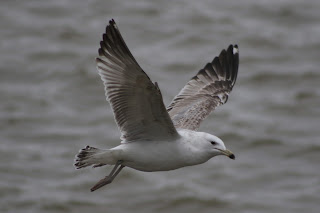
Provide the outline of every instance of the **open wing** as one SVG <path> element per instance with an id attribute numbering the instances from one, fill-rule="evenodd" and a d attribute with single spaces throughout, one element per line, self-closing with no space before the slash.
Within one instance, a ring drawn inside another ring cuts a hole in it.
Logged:
<path id="1" fill-rule="evenodd" d="M 114 113 L 115 119 L 122 134 L 122 140 L 130 142 L 138 140 L 160 140 L 178 136 L 177 132 L 167 111 L 164 105 L 161 93 L 157 84 L 153 84 L 148 76 L 141 68 L 134 58 L 126 45 L 114 20 L 111 20 L 106 28 L 106 32 L 103 36 L 103 41 L 100 42 L 99 56 L 96 60 L 97 68 L 105 86 L 106 96 L 112 107 Z"/>
<path id="2" fill-rule="evenodd" d="M 236 81 L 238 71 L 239 59 L 239 51 L 237 45 L 230 45 L 227 50 L 222 50 L 219 56 L 214 58 L 212 62 L 207 64 L 204 68 L 199 71 L 196 76 L 193 77 L 173 100 L 167 109 L 171 117 L 176 128 L 195 130 L 199 127 L 201 122 L 218 106 L 227 102 L 229 94 L 231 91 Z"/>

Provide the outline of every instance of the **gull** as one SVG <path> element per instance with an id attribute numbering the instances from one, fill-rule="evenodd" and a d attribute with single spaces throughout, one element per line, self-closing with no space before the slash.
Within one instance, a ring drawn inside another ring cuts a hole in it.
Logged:
<path id="1" fill-rule="evenodd" d="M 90 189 L 94 191 L 105 185 L 111 183 L 123 168 L 127 167 L 146 172 L 165 171 L 174 170 L 180 168 L 204 163 L 215 156 L 224 155 L 235 160 L 234 154 L 226 148 L 224 142 L 218 137 L 208 133 L 195 131 L 199 128 L 201 122 L 217 107 L 227 102 L 230 93 L 236 81 L 239 62 L 239 50 L 237 45 L 230 45 L 202 69 L 188 82 L 166 109 L 157 81 L 153 83 L 137 62 L 126 45 L 113 18 L 107 26 L 99 49 L 99 56 L 96 60 L 97 69 L 104 84 L 106 97 L 112 107 L 115 119 L 121 134 L 120 145 L 110 149 L 100 149 L 88 146 L 80 150 L 76 156 L 74 165 L 78 169 L 90 166 L 97 167 L 108 165 L 114 165 L 113 170 Z"/>

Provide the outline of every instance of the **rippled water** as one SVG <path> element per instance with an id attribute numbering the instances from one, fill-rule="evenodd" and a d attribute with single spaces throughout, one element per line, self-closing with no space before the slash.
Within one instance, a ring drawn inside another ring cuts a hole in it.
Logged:
<path id="1" fill-rule="evenodd" d="M 231 2 L 223 1 L 104 1 L 100 0 L 84 1 L 57 0 L 53 1 L 7 1 L 1 1 L 0 14 L 1 39 L 0 88 L 0 212 L 114 212 L 305 212 L 318 212 L 320 208 L 320 135 L 319 131 L 320 105 L 320 59 L 320 4 L 319 0 L 297 1 L 263 1 L 243 0 Z M 90 187 L 107 174 L 110 168 L 75 170 L 73 166 L 74 155 L 87 144 L 103 148 L 109 148 L 119 143 L 119 135 L 110 107 L 105 100 L 103 86 L 95 68 L 94 62 L 101 37 L 107 22 L 111 18 L 115 19 L 129 47 L 139 63 L 154 81 L 158 81 L 167 105 L 184 85 L 186 81 L 230 43 L 237 43 L 240 48 L 240 64 L 238 80 L 227 104 L 215 111 L 202 125 L 201 130 L 217 134 L 236 155 L 236 162 L 224 157 L 217 157 L 202 165 L 167 172 L 145 173 L 126 168 L 112 184 L 94 193 L 89 192 Z"/>

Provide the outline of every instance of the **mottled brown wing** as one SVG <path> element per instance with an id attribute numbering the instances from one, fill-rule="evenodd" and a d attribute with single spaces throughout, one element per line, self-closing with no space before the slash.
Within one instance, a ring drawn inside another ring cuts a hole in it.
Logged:
<path id="1" fill-rule="evenodd" d="M 106 28 L 106 32 L 103 36 L 103 41 L 100 42 L 99 56 L 96 60 L 97 68 L 105 86 L 106 96 L 112 107 L 114 113 L 115 119 L 122 134 L 121 139 L 126 142 L 149 140 L 160 140 L 175 137 L 178 135 L 170 117 L 163 103 L 162 96 L 157 84 L 153 84 L 148 76 L 141 68 L 132 55 L 125 43 L 114 20 L 111 20 Z"/>
<path id="2" fill-rule="evenodd" d="M 237 45 L 230 45 L 227 50 L 222 50 L 219 56 L 214 58 L 212 62 L 207 64 L 204 68 L 199 71 L 196 76 L 193 77 L 173 100 L 167 109 L 171 117 L 176 128 L 195 130 L 199 127 L 201 122 L 218 106 L 227 102 L 229 94 L 231 91 L 236 81 L 238 71 L 239 59 L 239 51 Z"/>

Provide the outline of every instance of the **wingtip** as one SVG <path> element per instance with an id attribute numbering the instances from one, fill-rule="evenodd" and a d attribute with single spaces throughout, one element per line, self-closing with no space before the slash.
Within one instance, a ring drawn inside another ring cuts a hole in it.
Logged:
<path id="1" fill-rule="evenodd" d="M 239 54 L 239 49 L 237 44 L 236 43 L 233 47 L 233 54 Z"/>
<path id="2" fill-rule="evenodd" d="M 98 63 L 102 61 L 99 57 L 96 57 L 95 60 L 96 63 Z"/>
<path id="3" fill-rule="evenodd" d="M 115 22 L 113 18 L 110 20 L 109 21 L 110 26 L 111 25 L 115 24 Z"/>
<path id="4" fill-rule="evenodd" d="M 101 47 L 100 49 L 99 47 L 98 52 L 99 56 L 104 56 L 104 53 Z"/>
<path id="5" fill-rule="evenodd" d="M 116 21 L 115 23 L 114 19 L 112 19 L 109 21 L 109 25 L 115 28 L 117 28 Z"/>

